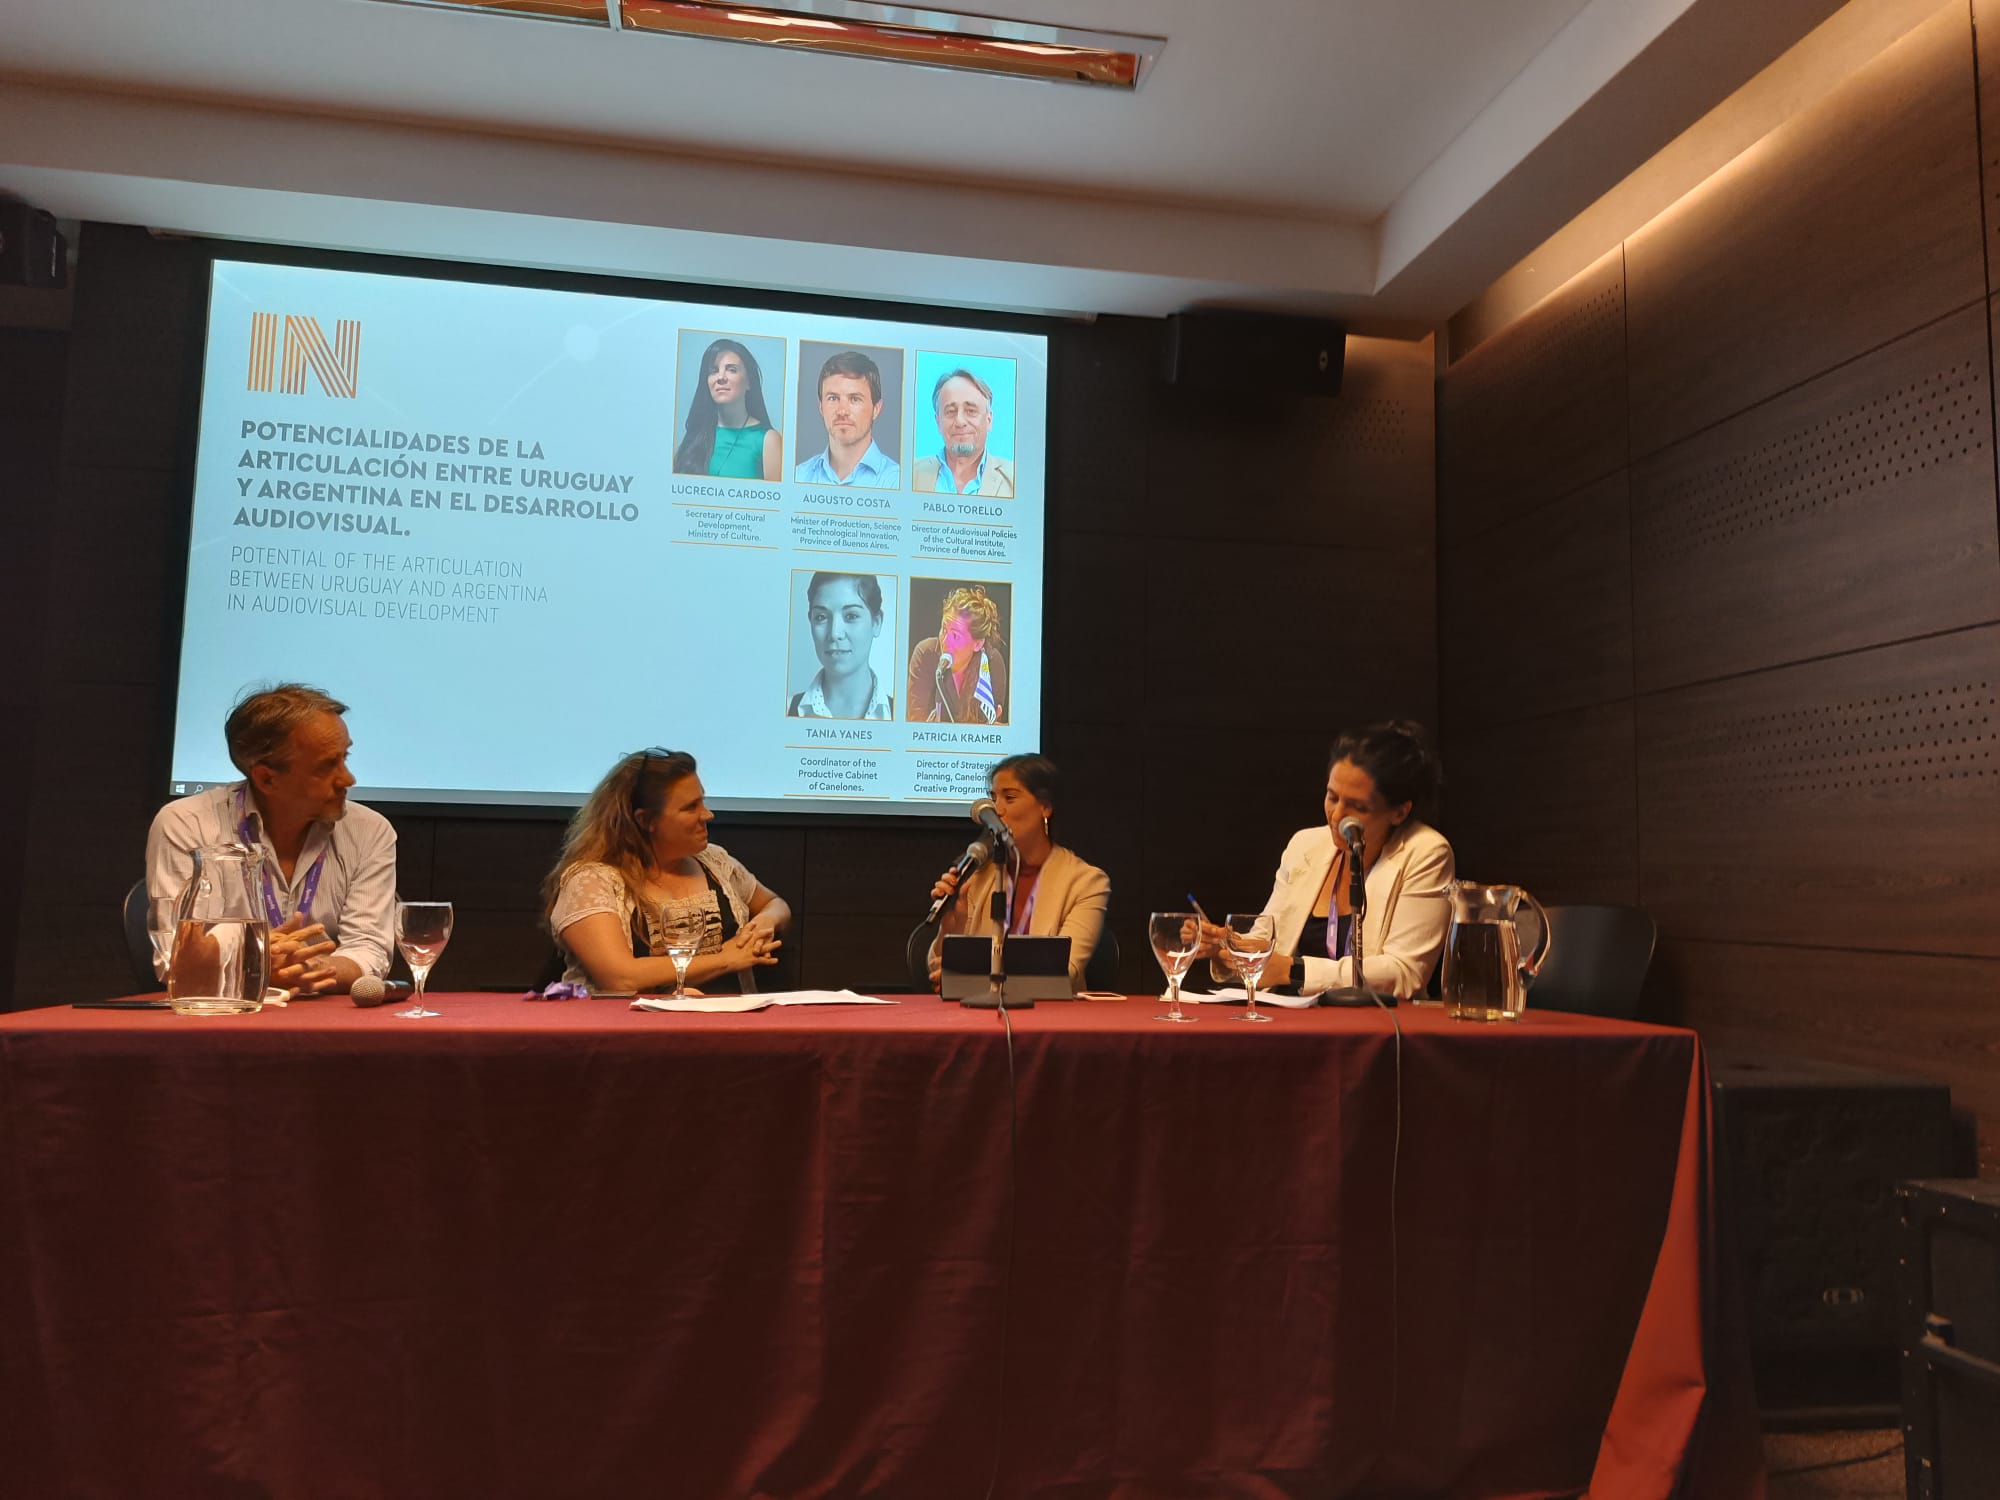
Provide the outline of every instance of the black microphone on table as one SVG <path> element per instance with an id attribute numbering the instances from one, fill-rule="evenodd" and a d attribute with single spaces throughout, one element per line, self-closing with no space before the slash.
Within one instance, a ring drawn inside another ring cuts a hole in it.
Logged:
<path id="1" fill-rule="evenodd" d="M 350 987 L 350 997 L 354 1005 L 364 1008 L 378 1006 L 388 1001 L 398 1001 L 409 998 L 413 992 L 412 984 L 402 981 L 387 981 L 372 975 L 363 975 L 356 979 Z"/>

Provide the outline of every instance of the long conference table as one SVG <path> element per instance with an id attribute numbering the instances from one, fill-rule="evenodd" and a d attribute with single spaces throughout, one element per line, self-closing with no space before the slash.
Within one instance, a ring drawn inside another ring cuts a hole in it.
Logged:
<path id="1" fill-rule="evenodd" d="M 1764 1485 L 1740 1322 L 1712 1237 L 1709 1102 L 1704 1058 L 1692 1032 L 1532 1012 L 1518 1026 L 1479 1026 L 1406 1005 L 1401 1049 L 1381 1012 L 1289 1011 L 1260 1027 L 1208 1006 L 1186 1027 L 1156 1022 L 1157 998 L 1036 1006 L 1002 1019 L 923 996 L 883 1006 L 694 1015 L 633 1012 L 625 1002 L 446 993 L 429 1021 L 329 1000 L 225 1020 L 60 1006 L 0 1016 L 0 1494 L 28 1497 L 731 1497 L 1036 1497 L 1040 1500 L 1381 1496 L 1733 1500 Z"/>

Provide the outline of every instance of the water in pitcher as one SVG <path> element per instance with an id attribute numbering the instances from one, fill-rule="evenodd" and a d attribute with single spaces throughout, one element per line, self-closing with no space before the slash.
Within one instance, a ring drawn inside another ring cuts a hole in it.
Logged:
<path id="1" fill-rule="evenodd" d="M 176 939 L 168 981 L 168 996 L 175 1013 L 187 1015 L 224 1015 L 258 1011 L 262 1005 L 269 972 L 268 925 L 264 919 L 227 919 L 215 920 L 182 919 Z"/>
<path id="2" fill-rule="evenodd" d="M 1525 1007 L 1525 987 L 1521 973 L 1517 931 L 1512 921 L 1455 923 L 1451 930 L 1444 960 L 1443 998 L 1451 1018 L 1495 1022 L 1517 1019 Z"/>

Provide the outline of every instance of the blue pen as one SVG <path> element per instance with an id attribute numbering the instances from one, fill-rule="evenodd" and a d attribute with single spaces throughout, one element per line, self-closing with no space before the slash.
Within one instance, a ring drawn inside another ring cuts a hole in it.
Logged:
<path id="1" fill-rule="evenodd" d="M 1191 893 L 1187 893 L 1187 899 L 1197 916 L 1206 924 L 1214 925 L 1201 905 Z"/>

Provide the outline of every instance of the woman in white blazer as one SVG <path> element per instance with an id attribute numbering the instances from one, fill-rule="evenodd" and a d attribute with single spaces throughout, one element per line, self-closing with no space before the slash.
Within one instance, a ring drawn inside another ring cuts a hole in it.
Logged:
<path id="1" fill-rule="evenodd" d="M 1417 723 L 1393 721 L 1342 734 L 1331 749 L 1325 798 L 1325 823 L 1296 833 L 1286 846 L 1265 911 L 1274 918 L 1274 947 L 1262 981 L 1267 988 L 1290 983 L 1306 994 L 1355 984 L 1348 852 L 1335 830 L 1350 817 L 1361 823 L 1366 910 L 1361 925 L 1363 970 L 1368 986 L 1407 999 L 1422 993 L 1441 953 L 1450 922 L 1449 893 L 1456 869 L 1449 841 L 1420 819 L 1442 789 L 1442 767 L 1425 731 Z"/>

